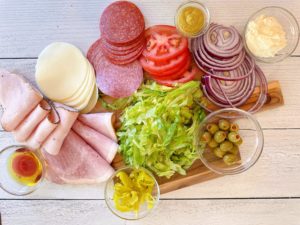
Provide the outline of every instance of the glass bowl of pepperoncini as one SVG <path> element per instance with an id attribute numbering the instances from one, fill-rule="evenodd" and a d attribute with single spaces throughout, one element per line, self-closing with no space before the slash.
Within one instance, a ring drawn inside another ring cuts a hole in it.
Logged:
<path id="1" fill-rule="evenodd" d="M 20 196 L 29 194 L 33 192 L 38 189 L 43 181 L 44 177 L 44 165 L 42 161 L 38 152 L 32 150 L 25 146 L 19 145 L 15 145 L 4 148 L 0 153 L 0 186 L 2 189 L 10 194 Z"/>
<path id="2" fill-rule="evenodd" d="M 175 25 L 178 31 L 183 35 L 190 38 L 194 38 L 200 36 L 205 33 L 209 26 L 210 22 L 210 15 L 209 11 L 204 4 L 194 1 L 188 1 L 178 7 L 175 17 Z"/>
<path id="3" fill-rule="evenodd" d="M 159 186 L 154 176 L 147 169 L 141 168 L 137 169 L 132 167 L 125 167 L 116 171 L 107 182 L 105 188 L 105 201 L 108 207 L 112 212 L 114 214 L 122 219 L 129 220 L 137 220 L 143 218 L 155 209 L 158 204 L 159 200 L 160 193 Z"/>

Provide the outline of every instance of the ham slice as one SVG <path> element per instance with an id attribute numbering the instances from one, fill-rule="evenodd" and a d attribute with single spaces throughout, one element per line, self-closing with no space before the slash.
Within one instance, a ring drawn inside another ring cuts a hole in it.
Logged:
<path id="1" fill-rule="evenodd" d="M 37 127 L 31 135 L 27 140 L 27 141 L 23 143 L 25 145 L 33 149 L 38 149 L 40 148 L 42 144 L 52 132 L 58 125 L 59 121 L 59 117 L 56 111 L 57 110 L 52 109 L 50 112 Z"/>
<path id="2" fill-rule="evenodd" d="M 1 124 L 3 128 L 7 131 L 13 131 L 24 119 L 38 104 L 42 99 L 43 97 L 40 92 L 33 88 L 28 81 L 27 81 L 22 77 L 18 75 L 14 74 L 0 68 L 0 103 L 3 109 L 3 114 L 1 118 Z"/>
<path id="3" fill-rule="evenodd" d="M 45 142 L 41 145 L 42 150 L 48 152 L 49 154 L 56 155 L 58 154 L 65 138 L 68 134 L 74 122 L 77 118 L 78 116 L 78 112 L 73 110 L 72 108 L 59 104 L 55 104 L 56 108 L 59 115 L 60 121 L 60 122 L 56 128 L 48 137 Z"/>
<path id="4" fill-rule="evenodd" d="M 51 181 L 60 184 L 64 183 L 71 184 L 89 184 L 100 183 L 105 181 L 114 173 L 114 169 L 98 154 L 79 136 L 71 130 L 65 139 L 61 149 L 58 154 L 54 156 L 47 153 L 43 151 L 42 153 L 46 162 L 47 169 L 46 178 Z"/>
<path id="5" fill-rule="evenodd" d="M 113 127 L 113 124 L 115 120 L 114 114 L 110 112 L 106 112 L 108 113 L 103 113 L 83 114 L 78 117 L 78 118 L 81 122 L 90 127 L 94 129 L 111 139 L 117 142 L 117 139 L 115 131 Z"/>
<path id="6" fill-rule="evenodd" d="M 115 156 L 119 147 L 117 143 L 102 134 L 77 120 L 78 121 L 75 121 L 73 126 L 72 129 L 74 131 L 80 136 L 94 149 L 100 154 L 102 158 L 103 158 L 109 163 L 111 163 Z"/>
<path id="7" fill-rule="evenodd" d="M 47 115 L 51 109 L 51 108 L 48 102 L 44 100 L 42 100 L 35 108 L 21 123 L 13 132 L 16 141 L 20 142 L 24 142 L 32 133 L 38 125 Z"/>

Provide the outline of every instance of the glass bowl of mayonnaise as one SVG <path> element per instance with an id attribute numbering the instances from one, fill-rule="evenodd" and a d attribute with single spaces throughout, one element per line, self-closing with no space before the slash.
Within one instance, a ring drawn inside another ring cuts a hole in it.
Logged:
<path id="1" fill-rule="evenodd" d="M 244 32 L 244 38 L 245 46 L 248 52 L 257 60 L 262 62 L 271 63 L 277 62 L 281 61 L 292 54 L 295 50 L 298 44 L 299 40 L 299 26 L 297 21 L 293 14 L 284 8 L 272 6 L 270 7 L 266 7 L 258 11 L 251 16 L 248 21 L 245 27 Z"/>

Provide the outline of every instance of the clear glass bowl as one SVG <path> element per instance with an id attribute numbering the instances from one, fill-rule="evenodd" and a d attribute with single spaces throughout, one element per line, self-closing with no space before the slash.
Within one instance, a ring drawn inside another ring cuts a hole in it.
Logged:
<path id="1" fill-rule="evenodd" d="M 40 155 L 37 151 L 34 151 L 25 146 L 19 145 L 12 145 L 14 146 L 9 146 L 0 151 L 0 188 L 3 188 L 2 189 L 10 194 L 18 196 L 28 195 L 36 190 L 40 187 L 44 180 L 44 165 Z M 41 164 L 42 169 L 41 174 L 41 176 L 36 184 L 29 186 L 21 183 L 12 178 L 9 171 L 8 160 L 9 160 L 11 155 L 18 149 L 26 149 L 26 151 L 29 151 L 33 153 L 37 158 Z"/>
<path id="2" fill-rule="evenodd" d="M 209 26 L 210 22 L 210 14 L 208 8 L 203 4 L 199 2 L 195 1 L 189 1 L 180 5 L 177 10 L 175 16 L 175 25 L 177 29 L 178 32 L 187 37 L 194 38 L 200 36 L 205 33 Z M 197 34 L 193 35 L 182 32 L 182 31 L 179 26 L 178 21 L 178 16 L 180 13 L 180 11 L 189 6 L 195 7 L 199 9 L 204 13 L 205 17 L 205 22 L 204 26 Z"/>
<path id="3" fill-rule="evenodd" d="M 152 177 L 155 182 L 154 188 L 153 189 L 152 196 L 154 197 L 155 201 L 154 205 L 152 209 L 148 209 L 146 203 L 145 203 L 141 206 L 137 216 L 135 212 L 120 212 L 120 211 L 116 209 L 113 198 L 114 192 L 114 186 L 115 182 L 119 181 L 119 178 L 116 177 L 116 174 L 122 171 L 126 172 L 128 174 L 135 169 L 132 167 L 125 167 L 116 171 L 110 178 L 107 182 L 105 188 L 105 201 L 108 207 L 112 212 L 114 214 L 122 219 L 129 220 L 137 220 L 143 218 L 149 214 L 150 212 L 154 211 L 158 204 L 160 196 L 160 191 L 159 186 L 155 178 L 149 170 L 143 168 L 139 168 L 145 171 L 150 177 Z"/>
<path id="4" fill-rule="evenodd" d="M 199 130 L 198 137 L 201 137 L 203 132 L 204 132 L 208 123 L 217 123 L 221 119 L 226 119 L 230 121 L 238 124 L 240 128 L 238 132 L 243 139 L 243 143 L 239 147 L 239 158 L 238 162 L 234 164 L 229 166 L 224 163 L 223 160 L 215 156 L 212 151 L 209 147 L 205 147 L 202 155 L 200 159 L 205 166 L 214 172 L 220 174 L 226 175 L 237 174 L 245 171 L 255 164 L 259 158 L 262 152 L 264 143 L 264 139 L 262 130 L 257 120 L 249 113 L 245 111 L 235 108 L 226 108 L 214 112 L 208 115 L 201 124 Z M 197 144 L 199 148 L 201 148 L 201 144 L 199 140 Z"/>
<path id="5" fill-rule="evenodd" d="M 272 7 L 266 7 L 261 9 L 252 15 L 247 22 L 244 31 L 244 44 L 248 52 L 258 61 L 264 62 L 267 63 L 272 63 L 281 61 L 292 54 L 295 50 L 298 44 L 299 40 L 299 25 L 296 19 L 291 12 L 283 8 L 274 6 L 270 6 Z M 273 57 L 260 57 L 251 52 L 247 45 L 246 38 L 246 34 L 247 28 L 250 22 L 262 15 L 275 17 L 282 26 L 283 27 L 286 34 L 287 42 L 287 43 L 286 47 L 281 50 Z"/>

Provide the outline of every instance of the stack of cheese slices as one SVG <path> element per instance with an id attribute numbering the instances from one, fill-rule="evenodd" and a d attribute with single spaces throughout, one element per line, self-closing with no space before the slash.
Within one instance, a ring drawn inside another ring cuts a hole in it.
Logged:
<path id="1" fill-rule="evenodd" d="M 54 42 L 47 46 L 40 54 L 37 61 L 35 78 L 40 89 L 44 94 L 45 96 L 53 101 L 62 103 L 76 109 L 82 113 L 89 113 L 94 107 L 98 98 L 98 91 L 95 80 L 95 72 L 92 66 L 78 48 L 68 43 L 60 42 Z"/>

